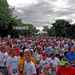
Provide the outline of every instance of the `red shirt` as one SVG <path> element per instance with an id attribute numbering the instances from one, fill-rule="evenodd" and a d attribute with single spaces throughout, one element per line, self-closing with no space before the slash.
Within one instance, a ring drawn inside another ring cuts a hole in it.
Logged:
<path id="1" fill-rule="evenodd" d="M 19 55 L 20 52 L 19 48 L 16 48 L 16 55 Z"/>

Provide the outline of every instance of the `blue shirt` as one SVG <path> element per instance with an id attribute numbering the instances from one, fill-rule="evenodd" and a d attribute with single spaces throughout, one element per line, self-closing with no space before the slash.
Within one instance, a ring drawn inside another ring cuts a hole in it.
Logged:
<path id="1" fill-rule="evenodd" d="M 46 53 L 51 54 L 49 53 L 53 52 L 53 48 L 48 47 L 46 48 L 45 49 Z"/>
<path id="2" fill-rule="evenodd" d="M 75 60 L 75 52 L 72 52 L 70 51 L 66 53 L 65 56 L 67 59 L 69 63 L 70 61 L 70 63 Z"/>
<path id="3" fill-rule="evenodd" d="M 9 57 L 7 60 L 7 65 L 11 65 L 12 66 L 12 70 L 19 68 L 18 67 L 18 58 L 16 57 L 11 58 L 13 57 Z"/>

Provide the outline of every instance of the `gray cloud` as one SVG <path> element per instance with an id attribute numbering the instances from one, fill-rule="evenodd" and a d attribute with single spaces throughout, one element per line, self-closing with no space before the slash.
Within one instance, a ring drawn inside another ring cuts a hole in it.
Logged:
<path id="1" fill-rule="evenodd" d="M 16 15 L 26 23 L 31 23 L 35 25 L 36 26 L 42 26 L 47 25 L 52 22 L 57 18 L 61 18 L 65 19 L 65 18 L 69 20 L 70 22 L 72 18 L 74 22 L 75 16 L 75 0 L 66 0 L 67 2 L 67 4 L 63 7 L 64 6 L 60 7 L 55 7 L 57 6 L 53 4 L 58 1 L 56 0 L 38 0 L 38 3 L 37 4 L 33 4 L 27 7 L 23 6 L 24 7 L 18 7 L 16 8 L 15 6 L 15 9 L 13 13 L 15 15 Z M 62 3 L 61 4 L 62 6 Z"/>

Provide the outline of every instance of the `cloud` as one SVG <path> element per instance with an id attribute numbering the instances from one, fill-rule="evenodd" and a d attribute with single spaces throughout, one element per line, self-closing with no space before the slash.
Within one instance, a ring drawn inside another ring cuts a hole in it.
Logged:
<path id="1" fill-rule="evenodd" d="M 33 4 L 37 4 L 39 2 L 36 0 L 7 0 L 10 6 L 21 7 L 25 6 L 25 7 L 30 5 Z"/>
<path id="2" fill-rule="evenodd" d="M 13 14 L 18 16 L 19 18 L 23 20 L 23 22 L 27 23 L 31 23 L 35 26 L 40 27 L 38 26 L 51 25 L 49 24 L 55 21 L 55 20 L 59 18 L 60 20 L 60 18 L 70 20 L 68 21 L 72 21 L 72 18 L 74 22 L 75 18 L 75 0 L 16 0 L 16 1 L 15 5 L 14 3 L 15 9 Z M 12 4 L 11 2 L 10 6 Z"/>

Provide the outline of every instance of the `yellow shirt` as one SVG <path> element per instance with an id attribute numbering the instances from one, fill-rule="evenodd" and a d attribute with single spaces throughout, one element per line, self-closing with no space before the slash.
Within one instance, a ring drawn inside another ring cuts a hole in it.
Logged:
<path id="1" fill-rule="evenodd" d="M 25 61 L 24 57 L 20 57 L 19 60 L 19 65 L 18 69 L 19 71 L 19 75 L 24 75 L 24 61 Z"/>
<path id="2" fill-rule="evenodd" d="M 19 64 L 22 65 L 23 65 L 25 60 L 24 61 L 24 57 L 20 57 L 19 60 Z"/>

